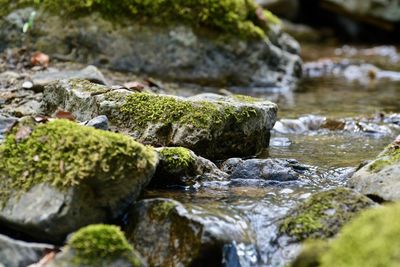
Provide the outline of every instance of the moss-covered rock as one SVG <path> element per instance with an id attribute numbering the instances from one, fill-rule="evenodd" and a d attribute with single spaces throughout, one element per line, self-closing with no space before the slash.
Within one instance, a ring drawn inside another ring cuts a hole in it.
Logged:
<path id="1" fill-rule="evenodd" d="M 200 155 L 212 159 L 221 159 L 233 156 L 246 156 L 253 155 L 268 146 L 270 130 L 275 122 L 277 109 L 276 105 L 268 101 L 242 102 L 234 98 L 220 96 L 212 94 L 205 94 L 187 98 L 172 96 L 141 93 L 135 93 L 125 90 L 111 90 L 106 87 L 80 81 L 61 81 L 47 86 L 43 103 L 43 112 L 52 113 L 59 108 L 72 112 L 80 120 L 87 120 L 98 115 L 105 115 L 109 118 L 111 125 L 134 136 L 138 141 L 156 146 L 180 146 L 188 148 Z"/>
<path id="2" fill-rule="evenodd" d="M 128 224 L 125 230 L 128 239 L 134 243 L 136 248 L 144 258 L 148 262 L 149 266 L 163 266 L 167 267 L 190 266 L 220 266 L 221 264 L 224 245 L 230 244 L 234 241 L 247 244 L 254 241 L 248 221 L 237 216 L 232 217 L 222 210 L 202 208 L 197 206 L 182 205 L 178 202 L 167 199 L 153 199 L 140 201 L 132 207 L 127 220 Z"/>
<path id="3" fill-rule="evenodd" d="M 399 203 L 366 211 L 361 214 L 350 223 L 343 228 L 337 239 L 332 242 L 330 250 L 322 256 L 322 262 L 321 267 L 342 267 L 340 266 L 353 267 L 363 266 L 376 267 L 382 266 L 389 267 L 399 266 L 400 250 L 400 226 L 396 223 L 400 217 L 400 205 Z"/>
<path id="4" fill-rule="evenodd" d="M 95 267 L 100 266 L 137 267 L 145 266 L 138 254 L 126 239 L 122 231 L 117 226 L 97 224 L 85 227 L 72 234 L 67 243 L 60 254 L 56 256 L 55 260 L 51 261 L 49 265 L 50 267 L 55 266 L 59 267 L 68 266 L 83 266 L 87 267 L 91 266 Z"/>
<path id="5" fill-rule="evenodd" d="M 302 250 L 295 260 L 291 263 L 290 267 L 316 267 L 320 266 L 322 258 L 323 255 L 329 250 L 330 246 L 329 242 L 328 241 L 318 240 L 309 240 L 305 242 L 304 243 L 302 249 Z"/>
<path id="6" fill-rule="evenodd" d="M 60 241 L 69 233 L 81 226 L 91 223 L 101 222 L 117 217 L 139 194 L 141 190 L 149 181 L 154 172 L 158 159 L 155 151 L 136 142 L 130 137 L 82 126 L 66 120 L 57 120 L 44 124 L 40 124 L 31 128 L 27 126 L 22 126 L 8 135 L 5 141 L 0 147 L 0 202 L 1 206 L 0 215 L 0 221 L 27 234 L 46 240 Z"/>
<path id="7" fill-rule="evenodd" d="M 390 201 L 395 201 L 400 200 L 400 139 L 398 139 L 388 146 L 383 152 L 379 154 L 377 158 L 357 171 L 350 179 L 348 183 L 351 187 L 364 194 L 381 200 Z"/>
<path id="8" fill-rule="evenodd" d="M 115 2 L 110 0 L 98 1 L 77 1 L 43 0 L 37 13 L 33 25 L 27 34 L 22 34 L 21 29 L 29 19 L 34 9 L 26 8 L 9 11 L 19 7 L 29 6 L 36 0 L 0 0 L 2 8 L 0 12 L 0 51 L 6 48 L 24 45 L 29 38 L 29 46 L 51 56 L 62 55 L 82 63 L 131 72 L 146 76 L 151 75 L 164 79 L 215 85 L 291 86 L 301 74 L 301 63 L 298 43 L 280 30 L 277 19 L 271 13 L 262 11 L 252 0 L 209 0 L 205 1 L 179 0 L 127 0 Z"/>
<path id="9" fill-rule="evenodd" d="M 181 147 L 166 147 L 158 149 L 160 161 L 155 174 L 151 181 L 150 186 L 159 187 L 182 186 L 189 186 L 200 185 L 202 182 L 212 180 L 222 180 L 227 178 L 227 174 L 219 170 L 215 164 L 204 158 L 198 156 L 193 152 L 188 149 Z"/>
<path id="10" fill-rule="evenodd" d="M 304 202 L 300 204 L 288 213 L 287 217 L 280 223 L 279 230 L 280 234 L 289 236 L 294 241 L 301 241 L 310 238 L 328 238 L 337 234 L 341 227 L 351 219 L 359 212 L 364 209 L 373 205 L 372 201 L 366 197 L 349 189 L 342 188 L 338 188 L 314 194 Z"/>

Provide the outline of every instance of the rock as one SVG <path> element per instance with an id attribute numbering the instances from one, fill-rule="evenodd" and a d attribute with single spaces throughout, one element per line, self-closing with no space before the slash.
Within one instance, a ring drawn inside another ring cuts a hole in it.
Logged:
<path id="1" fill-rule="evenodd" d="M 17 118 L 8 116 L 0 115 L 0 144 L 3 139 L 4 139 L 4 135 L 5 135 L 7 131 L 9 131 L 12 127 L 17 121 L 18 120 Z"/>
<path id="2" fill-rule="evenodd" d="M 354 191 L 344 188 L 338 188 L 315 194 L 289 212 L 287 216 L 282 220 L 279 226 L 279 235 L 288 236 L 292 242 L 302 241 L 309 238 L 316 239 L 320 239 L 329 238 L 337 234 L 342 226 L 355 216 L 359 212 L 364 209 L 373 206 L 373 201 Z"/>
<path id="3" fill-rule="evenodd" d="M 227 174 L 219 170 L 215 164 L 208 160 L 197 155 L 188 149 L 181 147 L 166 147 L 158 149 L 159 153 L 160 161 L 155 174 L 151 181 L 150 186 L 158 187 L 173 186 L 192 186 L 199 185 L 201 182 L 211 180 L 222 180 L 227 178 Z"/>
<path id="4" fill-rule="evenodd" d="M 20 241 L 14 240 L 6 236 L 0 234 L 0 266 L 13 267 L 25 267 L 29 265 L 37 262 L 47 253 L 55 249 L 52 245 L 45 244 L 31 243 Z"/>
<path id="5" fill-rule="evenodd" d="M 400 144 L 400 138 L 398 137 L 395 142 L 387 147 L 377 158 L 357 171 L 348 181 L 349 186 L 362 193 L 378 200 L 392 201 L 396 201 L 400 200 Z"/>
<path id="6" fill-rule="evenodd" d="M 58 80 L 67 79 L 78 79 L 87 80 L 91 82 L 104 85 L 108 85 L 107 81 L 101 72 L 94 66 L 88 66 L 82 70 L 74 71 L 51 71 L 39 72 L 32 76 L 33 88 L 35 91 L 40 92 L 44 90 L 45 85 Z"/>
<path id="7" fill-rule="evenodd" d="M 84 123 L 84 125 L 93 127 L 97 129 L 104 130 L 106 131 L 109 130 L 109 124 L 108 119 L 106 116 L 102 115 L 100 116 L 98 116 Z"/>
<path id="8" fill-rule="evenodd" d="M 8 227 L 40 240 L 51 242 L 62 242 L 66 235 L 81 227 L 89 224 L 109 221 L 119 217 L 136 198 L 147 184 L 154 173 L 157 162 L 157 156 L 152 148 L 143 146 L 129 137 L 88 127 L 82 126 L 66 120 L 57 120 L 35 126 L 33 122 L 28 122 L 14 130 L 15 134 L 10 134 L 0 148 L 0 207 L 0 222 Z"/>
<path id="9" fill-rule="evenodd" d="M 90 225 L 79 230 L 71 235 L 66 245 L 58 255 L 49 263 L 44 266 L 49 267 L 68 267 L 70 266 L 83 267 L 144 267 L 145 265 L 139 255 L 127 241 L 123 233 L 118 227 L 109 225 Z"/>
<path id="10" fill-rule="evenodd" d="M 256 11 L 260 8 L 250 1 L 230 1 L 213 1 L 213 8 L 209 9 L 196 2 L 194 9 L 192 2 L 183 2 L 179 5 L 166 3 L 142 6 L 135 1 L 136 8 L 143 11 L 134 13 L 135 7 L 128 7 L 123 3 L 111 6 L 122 10 L 105 10 L 114 14 L 119 14 L 117 21 L 103 19 L 108 15 L 94 12 L 97 7 L 79 7 L 86 11 L 84 16 L 79 17 L 71 5 L 67 6 L 61 11 L 63 3 L 59 1 L 55 12 L 51 13 L 39 10 L 36 17 L 35 26 L 31 31 L 32 38 L 31 42 L 32 48 L 42 51 L 52 57 L 66 57 L 71 60 L 112 69 L 154 76 L 169 80 L 218 85 L 238 85 L 258 87 L 281 86 L 292 86 L 301 73 L 301 61 L 296 50 L 295 54 L 292 49 L 286 50 L 295 41 L 282 33 L 275 17 L 269 13 Z M 27 21 L 33 9 L 20 9 L 12 12 L 1 11 L 6 14 L 0 22 L 0 51 L 5 47 L 13 47 L 22 42 L 20 22 Z M 69 11 L 75 15 L 73 19 L 60 20 L 60 13 L 67 18 Z M 100 13 L 107 8 L 99 4 Z M 52 5 L 49 0 L 41 6 Z M 157 5 L 167 5 L 162 7 L 154 7 Z M 130 14 L 131 9 L 134 14 Z"/>
<path id="11" fill-rule="evenodd" d="M 365 211 L 343 228 L 339 236 L 331 244 L 331 248 L 321 256 L 321 267 L 347 266 L 351 267 L 362 266 L 376 267 L 383 266 L 398 266 L 399 247 L 400 243 L 398 238 L 400 231 L 399 225 L 396 223 L 399 219 L 400 215 L 400 207 L 398 203 Z"/>
<path id="12" fill-rule="evenodd" d="M 354 0 L 347 1 L 341 0 L 324 0 L 321 2 L 329 3 L 333 4 L 346 12 L 355 18 L 362 19 L 363 21 L 372 23 L 378 26 L 384 22 L 379 23 L 379 20 L 390 22 L 400 22 L 400 5 L 397 1 L 375 0 L 362 0 L 364 1 Z"/>
<path id="13" fill-rule="evenodd" d="M 115 90 L 85 81 L 75 80 L 67 81 L 63 80 L 47 86 L 44 95 L 42 109 L 45 114 L 51 114 L 60 109 L 71 112 L 80 121 L 88 120 L 99 115 L 106 115 L 110 121 L 111 126 L 116 128 L 120 131 L 128 133 L 140 142 L 157 146 L 180 146 L 193 150 L 196 154 L 211 159 L 225 159 L 231 156 L 247 156 L 256 154 L 269 145 L 270 130 L 276 119 L 277 106 L 269 101 L 249 97 L 245 98 L 236 96 L 226 97 L 213 94 L 203 94 L 187 98 L 173 96 L 142 93 L 135 93 L 123 89 Z"/>
<path id="14" fill-rule="evenodd" d="M 243 160 L 239 158 L 232 158 L 224 162 L 221 167 L 221 170 L 225 172 L 229 175 L 229 179 L 260 179 L 278 181 L 291 181 L 299 179 L 304 172 L 309 169 L 306 165 L 301 165 L 298 161 L 290 159 L 253 159 Z"/>
<path id="15" fill-rule="evenodd" d="M 163 266 L 167 267 L 180 266 L 221 266 L 222 262 L 222 257 L 225 245 L 230 244 L 234 241 L 238 243 L 249 243 L 253 240 L 249 232 L 249 226 L 247 221 L 240 218 L 238 216 L 232 217 L 228 215 L 223 211 L 217 210 L 207 210 L 199 207 L 191 206 L 184 206 L 176 201 L 165 199 L 153 199 L 140 201 L 132 207 L 128 217 L 128 224 L 125 230 L 127 237 L 144 258 L 148 262 L 149 266 Z"/>

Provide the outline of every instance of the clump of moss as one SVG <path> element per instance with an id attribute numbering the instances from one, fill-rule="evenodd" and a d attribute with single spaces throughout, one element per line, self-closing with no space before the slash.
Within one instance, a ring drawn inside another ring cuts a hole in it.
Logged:
<path id="1" fill-rule="evenodd" d="M 165 25 L 165 22 L 171 23 L 178 22 L 188 24 L 195 27 L 207 27 L 222 32 L 245 38 L 265 38 L 265 30 L 268 24 L 272 24 L 277 23 L 277 18 L 268 12 L 263 12 L 262 8 L 252 0 L 150 0 L 125 0 L 121 1 L 103 0 L 72 0 L 68 1 L 58 0 L 18 0 L 19 6 L 25 6 L 29 4 L 40 6 L 52 11 L 75 15 L 86 14 L 89 12 L 100 12 L 104 17 L 115 19 L 122 17 L 120 16 L 131 18 L 140 22 L 148 22 Z M 16 5 L 14 0 L 0 0 L 5 3 L 1 6 Z"/>
<path id="2" fill-rule="evenodd" d="M 177 205 L 177 204 L 171 201 L 167 200 L 161 200 L 161 201 L 151 207 L 151 210 L 149 211 L 149 215 L 152 220 L 162 220 L 166 218 L 170 213 Z"/>
<path id="3" fill-rule="evenodd" d="M 129 244 L 121 230 L 115 226 L 98 224 L 100 225 L 90 225 L 79 230 L 72 235 L 67 244 L 69 248 L 73 249 L 74 253 L 73 262 L 78 265 L 102 266 L 107 262 L 111 262 L 115 260 L 124 260 L 130 263 L 134 266 L 137 267 L 141 265 L 140 260 L 135 256 L 133 247 Z"/>
<path id="4" fill-rule="evenodd" d="M 121 112 L 131 119 L 132 124 L 140 128 L 144 127 L 149 123 L 161 123 L 165 125 L 177 124 L 186 125 L 191 125 L 197 128 L 201 128 L 206 129 L 220 124 L 230 119 L 239 122 L 252 116 L 257 116 L 257 111 L 253 107 L 241 107 L 240 110 L 227 103 L 221 102 L 193 101 L 187 101 L 167 96 L 154 95 L 143 93 L 137 93 L 127 96 L 125 104 L 121 107 Z"/>
<path id="5" fill-rule="evenodd" d="M 262 101 L 262 99 L 257 98 L 245 95 L 236 94 L 235 93 L 232 97 L 237 100 L 241 102 L 248 103 L 255 103 L 259 101 Z"/>
<path id="6" fill-rule="evenodd" d="M 392 267 L 399 266 L 400 258 L 400 225 L 397 223 L 400 218 L 400 204 L 399 203 L 380 208 L 372 209 L 364 212 L 350 223 L 344 227 L 337 239 L 333 241 L 330 251 L 322 256 L 322 267 L 335 267 L 339 266 L 354 267 L 364 266 L 373 267 Z"/>
<path id="7" fill-rule="evenodd" d="M 387 166 L 392 165 L 398 163 L 400 163 L 400 148 L 398 144 L 390 144 L 384 151 L 384 152 L 379 155 L 377 160 L 376 160 L 371 164 L 369 166 L 369 170 L 376 173 L 380 171 Z"/>
<path id="8" fill-rule="evenodd" d="M 161 159 L 164 165 L 164 168 L 171 170 L 188 169 L 192 167 L 195 161 L 190 152 L 190 150 L 182 147 L 165 147 L 167 148 L 163 148 L 160 152 Z"/>
<path id="9" fill-rule="evenodd" d="M 337 233 L 343 225 L 356 215 L 361 210 L 372 205 L 372 201 L 364 196 L 345 188 L 338 188 L 313 195 L 307 200 L 296 207 L 288 216 L 281 224 L 279 230 L 281 234 L 285 234 L 293 238 L 297 241 L 301 241 L 309 238 L 318 239 L 331 237 Z"/>
<path id="10" fill-rule="evenodd" d="M 156 164 L 157 157 L 153 149 L 144 146 L 136 142 L 130 137 L 114 133 L 99 130 L 89 127 L 82 126 L 66 120 L 56 120 L 45 124 L 38 125 L 29 136 L 21 140 L 16 138 L 17 134 L 9 134 L 4 142 L 0 147 L 0 198 L 0 204 L 4 204 L 13 192 L 24 192 L 38 184 L 47 183 L 60 189 L 64 189 L 76 186 L 83 182 L 94 179 L 102 181 L 108 181 L 120 179 L 126 177 L 135 177 L 135 173 L 139 173 Z"/>

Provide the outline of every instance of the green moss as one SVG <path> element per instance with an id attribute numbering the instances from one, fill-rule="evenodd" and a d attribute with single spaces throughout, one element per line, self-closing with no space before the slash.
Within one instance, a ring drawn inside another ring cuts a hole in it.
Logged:
<path id="1" fill-rule="evenodd" d="M 230 120 L 238 122 L 257 115 L 256 109 L 251 107 L 242 107 L 238 109 L 224 102 L 191 101 L 187 101 L 167 96 L 153 95 L 142 93 L 138 93 L 130 95 L 126 99 L 126 103 L 122 106 L 121 110 L 131 122 L 132 126 L 142 129 L 149 123 L 161 123 L 164 125 L 178 124 L 185 125 L 191 125 L 196 128 L 208 129 L 216 126 Z"/>
<path id="2" fill-rule="evenodd" d="M 392 144 L 391 143 L 384 151 L 384 152 L 379 155 L 377 160 L 376 160 L 371 164 L 369 166 L 369 170 L 376 173 L 380 171 L 387 166 L 392 165 L 398 163 L 400 163 L 400 149 L 398 145 Z"/>
<path id="3" fill-rule="evenodd" d="M 160 202 L 153 206 L 149 214 L 150 218 L 153 220 L 164 220 L 176 206 L 176 204 L 172 202 L 167 200 L 164 200 Z"/>
<path id="4" fill-rule="evenodd" d="M 245 95 L 235 94 L 234 94 L 232 97 L 237 100 L 241 102 L 248 103 L 255 103 L 263 100 L 261 99 Z"/>
<path id="5" fill-rule="evenodd" d="M 115 260 L 125 260 L 129 262 L 134 266 L 140 266 L 141 264 L 139 259 L 134 254 L 133 247 L 129 244 L 121 230 L 115 226 L 98 224 L 100 225 L 91 225 L 83 228 L 74 233 L 68 241 L 67 246 L 73 249 L 75 257 L 74 257 L 73 262 L 77 265 L 102 266 L 106 263 Z"/>
<path id="6" fill-rule="evenodd" d="M 65 14 L 80 15 L 84 15 L 90 12 L 100 12 L 104 17 L 117 20 L 123 17 L 127 17 L 139 22 L 149 22 L 164 25 L 166 22 L 170 24 L 177 22 L 184 23 L 196 27 L 206 27 L 217 31 L 239 36 L 245 38 L 265 38 L 265 30 L 269 24 L 277 23 L 277 18 L 268 12 L 262 12 L 262 8 L 252 0 L 142 0 L 123 0 L 119 1 L 105 0 L 72 0 L 68 1 L 58 0 L 0 0 L 1 6 L 14 7 L 32 5 L 40 6 L 52 11 Z M 4 10 L 3 15 L 7 14 Z"/>
<path id="7" fill-rule="evenodd" d="M 302 246 L 302 251 L 290 266 L 293 267 L 315 267 L 320 266 L 322 257 L 329 249 L 330 248 L 330 244 L 326 241 L 322 240 L 306 240 Z"/>
<path id="8" fill-rule="evenodd" d="M 331 250 L 322 257 L 322 267 L 358 267 L 362 266 L 375 267 L 392 267 L 399 266 L 400 258 L 400 226 L 398 223 L 400 219 L 400 204 L 398 203 L 383 207 L 369 210 L 364 212 L 350 223 L 344 227 L 337 239 L 332 242 Z"/>
<path id="9" fill-rule="evenodd" d="M 139 173 L 156 163 L 157 158 L 153 149 L 144 146 L 136 142 L 130 137 L 114 133 L 99 130 L 89 127 L 82 126 L 66 120 L 56 120 L 45 124 L 40 124 L 33 131 L 30 136 L 23 140 L 16 140 L 16 134 L 10 134 L 0 148 L 0 203 L 4 204 L 12 192 L 24 192 L 36 185 L 42 183 L 47 183 L 62 189 L 76 186 L 85 181 L 93 179 L 107 181 L 116 180 L 122 177 L 135 177 L 135 173 Z"/>
<path id="10" fill-rule="evenodd" d="M 337 233 L 342 225 L 350 220 L 359 211 L 371 205 L 372 202 L 366 197 L 345 188 L 339 188 L 315 194 L 295 208 L 281 224 L 279 230 L 281 234 L 285 234 L 293 238 L 298 241 L 304 240 L 308 238 L 314 238 L 314 239 L 331 237 Z"/>
<path id="11" fill-rule="evenodd" d="M 163 148 L 160 152 L 160 155 L 164 165 L 164 168 L 171 170 L 183 169 L 184 170 L 188 169 L 192 167 L 194 163 L 194 159 L 191 155 L 190 150 L 182 147 L 165 147 L 167 148 Z"/>
<path id="12" fill-rule="evenodd" d="M 87 80 L 77 79 L 73 79 L 69 80 L 69 84 L 70 84 L 73 90 L 77 90 L 91 93 L 91 95 L 95 95 L 104 94 L 108 93 L 111 89 L 103 85 L 93 83 Z"/>

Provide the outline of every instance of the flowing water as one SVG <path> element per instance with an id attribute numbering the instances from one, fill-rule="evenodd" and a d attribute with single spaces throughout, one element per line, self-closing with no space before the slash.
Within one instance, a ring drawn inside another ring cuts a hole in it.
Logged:
<path id="1" fill-rule="evenodd" d="M 228 182 L 210 183 L 196 190 L 149 190 L 144 197 L 166 197 L 175 199 L 191 207 L 192 211 L 196 212 L 196 206 L 223 210 L 233 216 L 239 216 L 249 223 L 249 230 L 253 236 L 253 241 L 251 245 L 235 244 L 240 260 L 241 266 L 284 266 L 296 251 L 296 247 L 285 248 L 280 246 L 275 241 L 277 233 L 277 222 L 292 208 L 298 203 L 309 197 L 313 193 L 335 187 L 344 185 L 349 174 L 363 161 L 374 158 L 386 145 L 392 141 L 399 132 L 396 128 L 392 128 L 392 132 L 385 134 L 372 134 L 361 132 L 329 131 L 309 131 L 287 134 L 273 133 L 271 145 L 260 157 L 285 158 L 293 158 L 304 164 L 309 165 L 311 169 L 302 181 L 286 182 L 272 182 L 256 180 L 249 177 Z M 279 118 L 294 119 L 303 116 L 316 115 L 332 118 L 350 118 L 374 116 L 378 113 L 400 113 L 400 83 L 388 81 L 375 81 L 368 83 L 350 82 L 341 77 L 305 78 L 294 91 L 275 92 L 248 88 L 235 90 L 238 92 L 269 99 L 279 104 Z"/>

